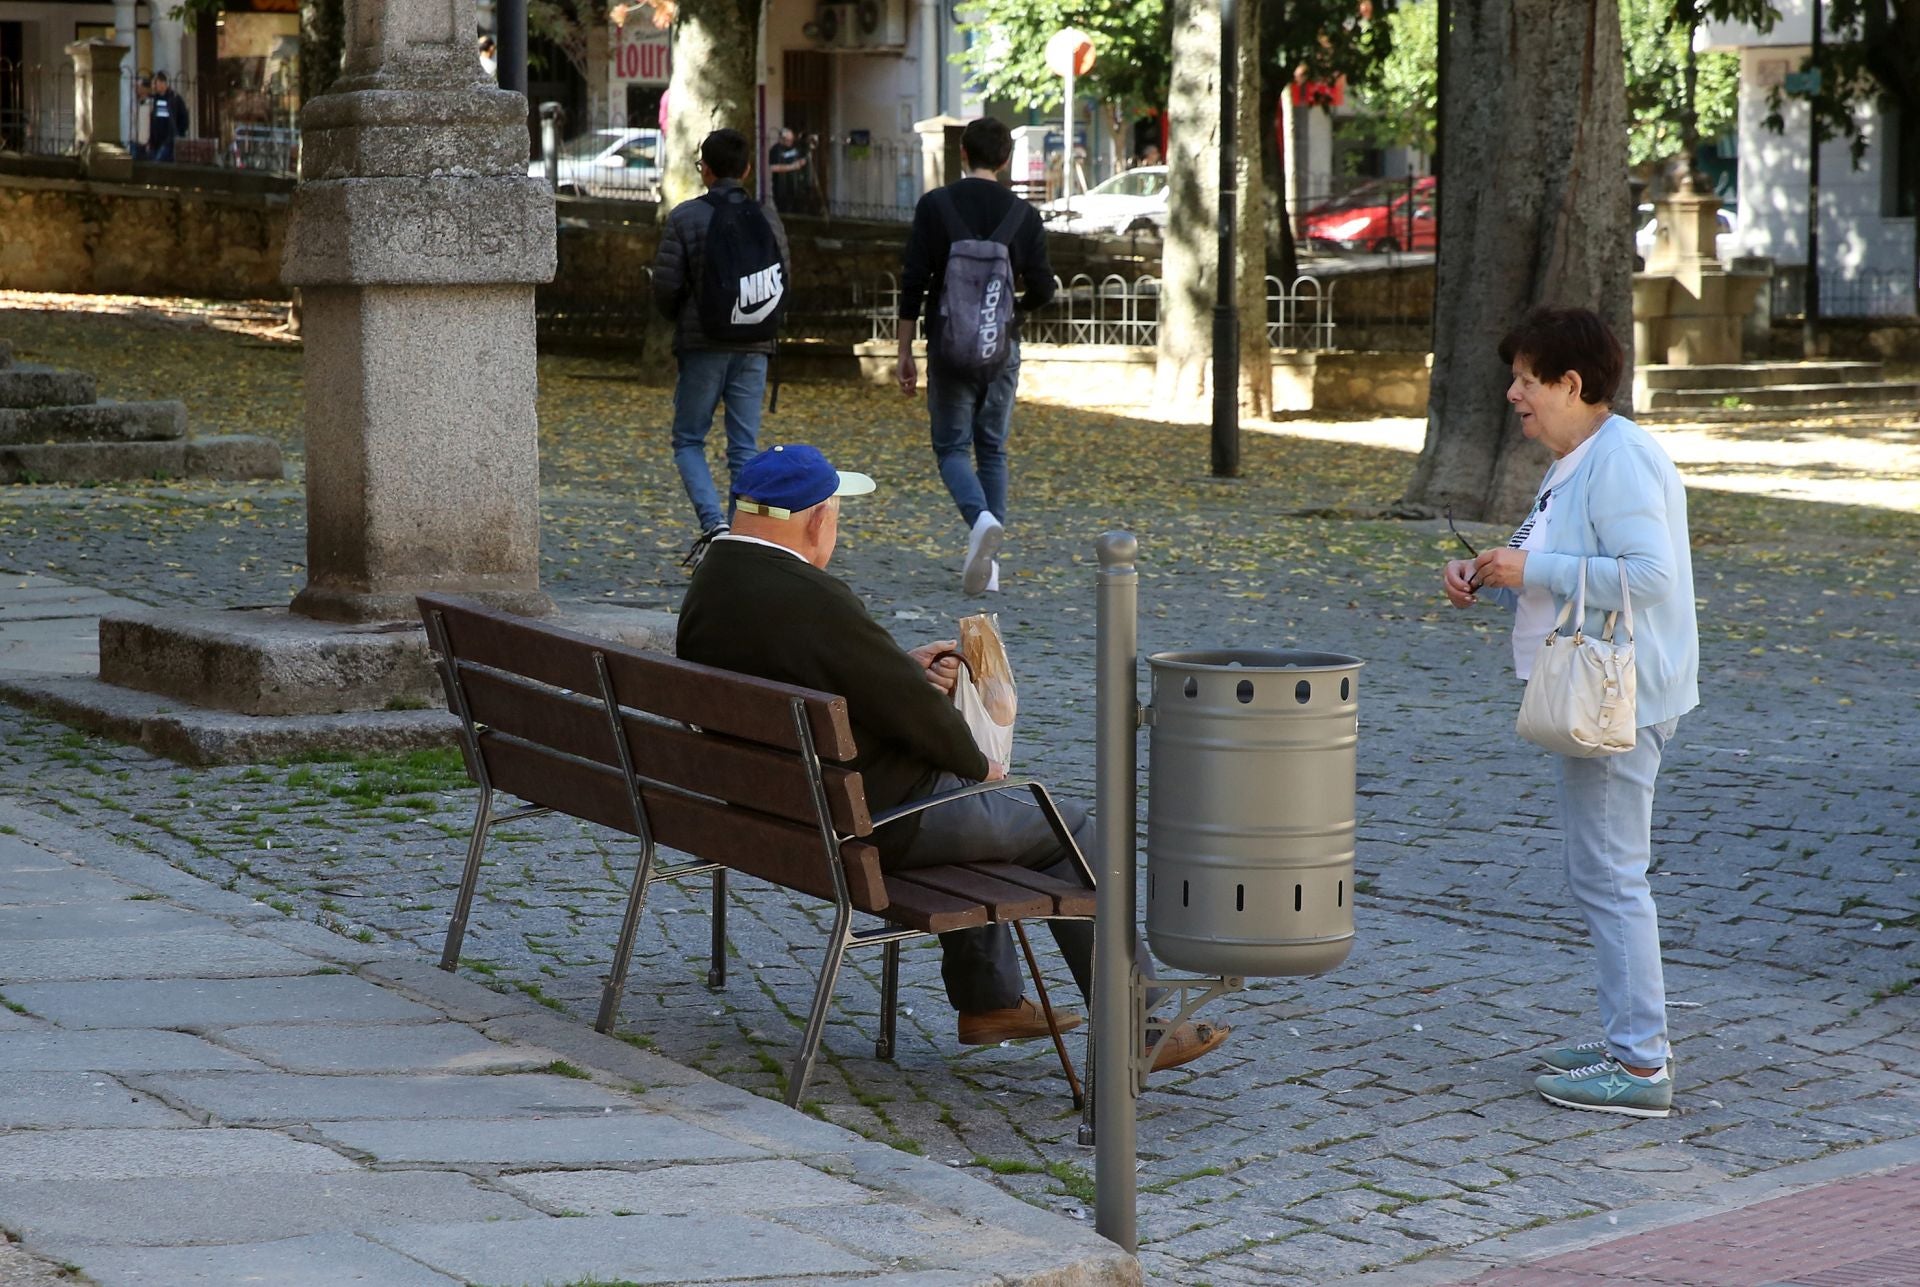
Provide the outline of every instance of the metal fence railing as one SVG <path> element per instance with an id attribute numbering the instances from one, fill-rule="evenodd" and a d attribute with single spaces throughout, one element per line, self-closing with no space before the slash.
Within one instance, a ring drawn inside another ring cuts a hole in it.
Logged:
<path id="1" fill-rule="evenodd" d="M 1871 270 L 1847 274 L 1831 271 L 1820 272 L 1820 315 L 1832 318 L 1864 318 L 1914 315 L 1917 305 L 1916 283 L 1910 273 L 1893 270 Z M 1774 265 L 1770 300 L 1772 317 L 1776 320 L 1800 318 L 1805 315 L 1805 265 Z"/>
<path id="2" fill-rule="evenodd" d="M 1082 273 L 1057 284 L 1056 296 L 1046 307 L 1022 319 L 1020 336 L 1027 342 L 1069 345 L 1086 344 L 1153 347 L 1159 342 L 1160 279 L 1148 275 L 1130 281 L 1114 274 L 1097 280 Z M 1303 275 L 1287 288 L 1275 277 L 1267 276 L 1267 339 L 1272 348 L 1322 351 L 1334 348 L 1336 324 L 1333 312 L 1334 283 Z M 900 292 L 897 279 L 888 273 L 872 294 L 870 340 L 893 340 Z"/>
<path id="3" fill-rule="evenodd" d="M 75 73 L 71 64 L 47 68 L 30 67 L 0 59 L 0 150 L 40 155 L 68 155 L 76 146 L 75 97 Z"/>

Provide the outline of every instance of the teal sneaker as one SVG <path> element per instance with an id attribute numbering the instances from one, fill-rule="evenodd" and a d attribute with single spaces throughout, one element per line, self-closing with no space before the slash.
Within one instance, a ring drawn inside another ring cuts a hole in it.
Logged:
<path id="1" fill-rule="evenodd" d="M 1536 1061 L 1539 1065 L 1557 1072 L 1571 1072 L 1595 1064 L 1612 1060 L 1607 1043 L 1603 1038 L 1592 1041 L 1545 1051 L 1536 1056 Z"/>
<path id="2" fill-rule="evenodd" d="M 1672 1108 L 1673 1081 L 1664 1071 L 1651 1078 L 1636 1076 L 1609 1060 L 1564 1073 L 1537 1077 L 1535 1084 L 1540 1095 L 1550 1103 L 1569 1108 L 1607 1112 L 1649 1118 L 1667 1118 Z"/>

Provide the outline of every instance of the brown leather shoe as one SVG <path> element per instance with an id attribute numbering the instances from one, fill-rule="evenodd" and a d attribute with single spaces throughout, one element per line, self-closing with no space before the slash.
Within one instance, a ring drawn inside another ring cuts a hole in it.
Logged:
<path id="1" fill-rule="evenodd" d="M 1214 1050 L 1224 1043 L 1231 1031 L 1230 1027 L 1206 1022 L 1188 1022 L 1165 1034 L 1153 1049 L 1152 1071 L 1158 1071 L 1178 1067 Z"/>
<path id="2" fill-rule="evenodd" d="M 992 1045 L 1004 1041 L 1046 1036 L 1049 1032 L 1045 1014 L 1033 1000 L 1023 997 L 1016 1006 L 980 1012 L 960 1012 L 958 1016 L 958 1039 L 960 1043 L 972 1045 Z M 1082 1025 L 1083 1019 L 1079 1015 L 1055 1009 L 1054 1016 L 1060 1032 L 1065 1033 Z"/>

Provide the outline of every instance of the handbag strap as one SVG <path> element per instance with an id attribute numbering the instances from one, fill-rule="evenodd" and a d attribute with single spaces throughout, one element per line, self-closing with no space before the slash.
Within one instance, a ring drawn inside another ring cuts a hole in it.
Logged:
<path id="1" fill-rule="evenodd" d="M 1571 618 L 1574 625 L 1573 637 L 1577 640 L 1583 636 L 1584 624 L 1586 577 L 1585 559 L 1581 558 L 1579 565 L 1575 596 L 1564 602 L 1548 635 L 1559 635 Z"/>
<path id="2" fill-rule="evenodd" d="M 1627 643 L 1631 643 L 1634 638 L 1634 629 L 1630 595 L 1624 560 L 1616 559 L 1616 567 L 1619 578 L 1622 602 L 1622 609 L 1608 612 L 1603 628 L 1602 639 L 1610 643 L 1614 641 L 1616 619 L 1624 622 Z"/>

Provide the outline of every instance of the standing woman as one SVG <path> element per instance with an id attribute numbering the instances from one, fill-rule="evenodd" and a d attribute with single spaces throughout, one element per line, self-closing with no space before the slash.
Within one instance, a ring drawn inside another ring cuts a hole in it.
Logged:
<path id="1" fill-rule="evenodd" d="M 1536 1078 L 1538 1093 L 1557 1106 L 1665 1118 L 1672 1104 L 1672 1086 L 1658 920 L 1649 882 L 1652 804 L 1662 754 L 1681 716 L 1698 704 L 1698 638 L 1684 485 L 1670 458 L 1647 432 L 1609 407 L 1625 368 L 1622 348 L 1598 315 L 1583 308 L 1544 307 L 1534 310 L 1502 341 L 1499 352 L 1513 375 L 1508 395 L 1526 437 L 1542 442 L 1555 457 L 1529 512 L 1506 547 L 1446 563 L 1442 581 L 1450 603 L 1467 608 L 1484 596 L 1514 611 L 1513 650 L 1517 676 L 1527 680 L 1535 654 L 1585 567 L 1592 633 L 1606 611 L 1620 609 L 1619 569 L 1624 568 L 1631 601 L 1637 676 L 1636 745 L 1625 753 L 1586 759 L 1553 755 L 1569 889 L 1586 922 L 1595 953 L 1602 1037 L 1542 1053 L 1541 1062 L 1555 1072 Z"/>

